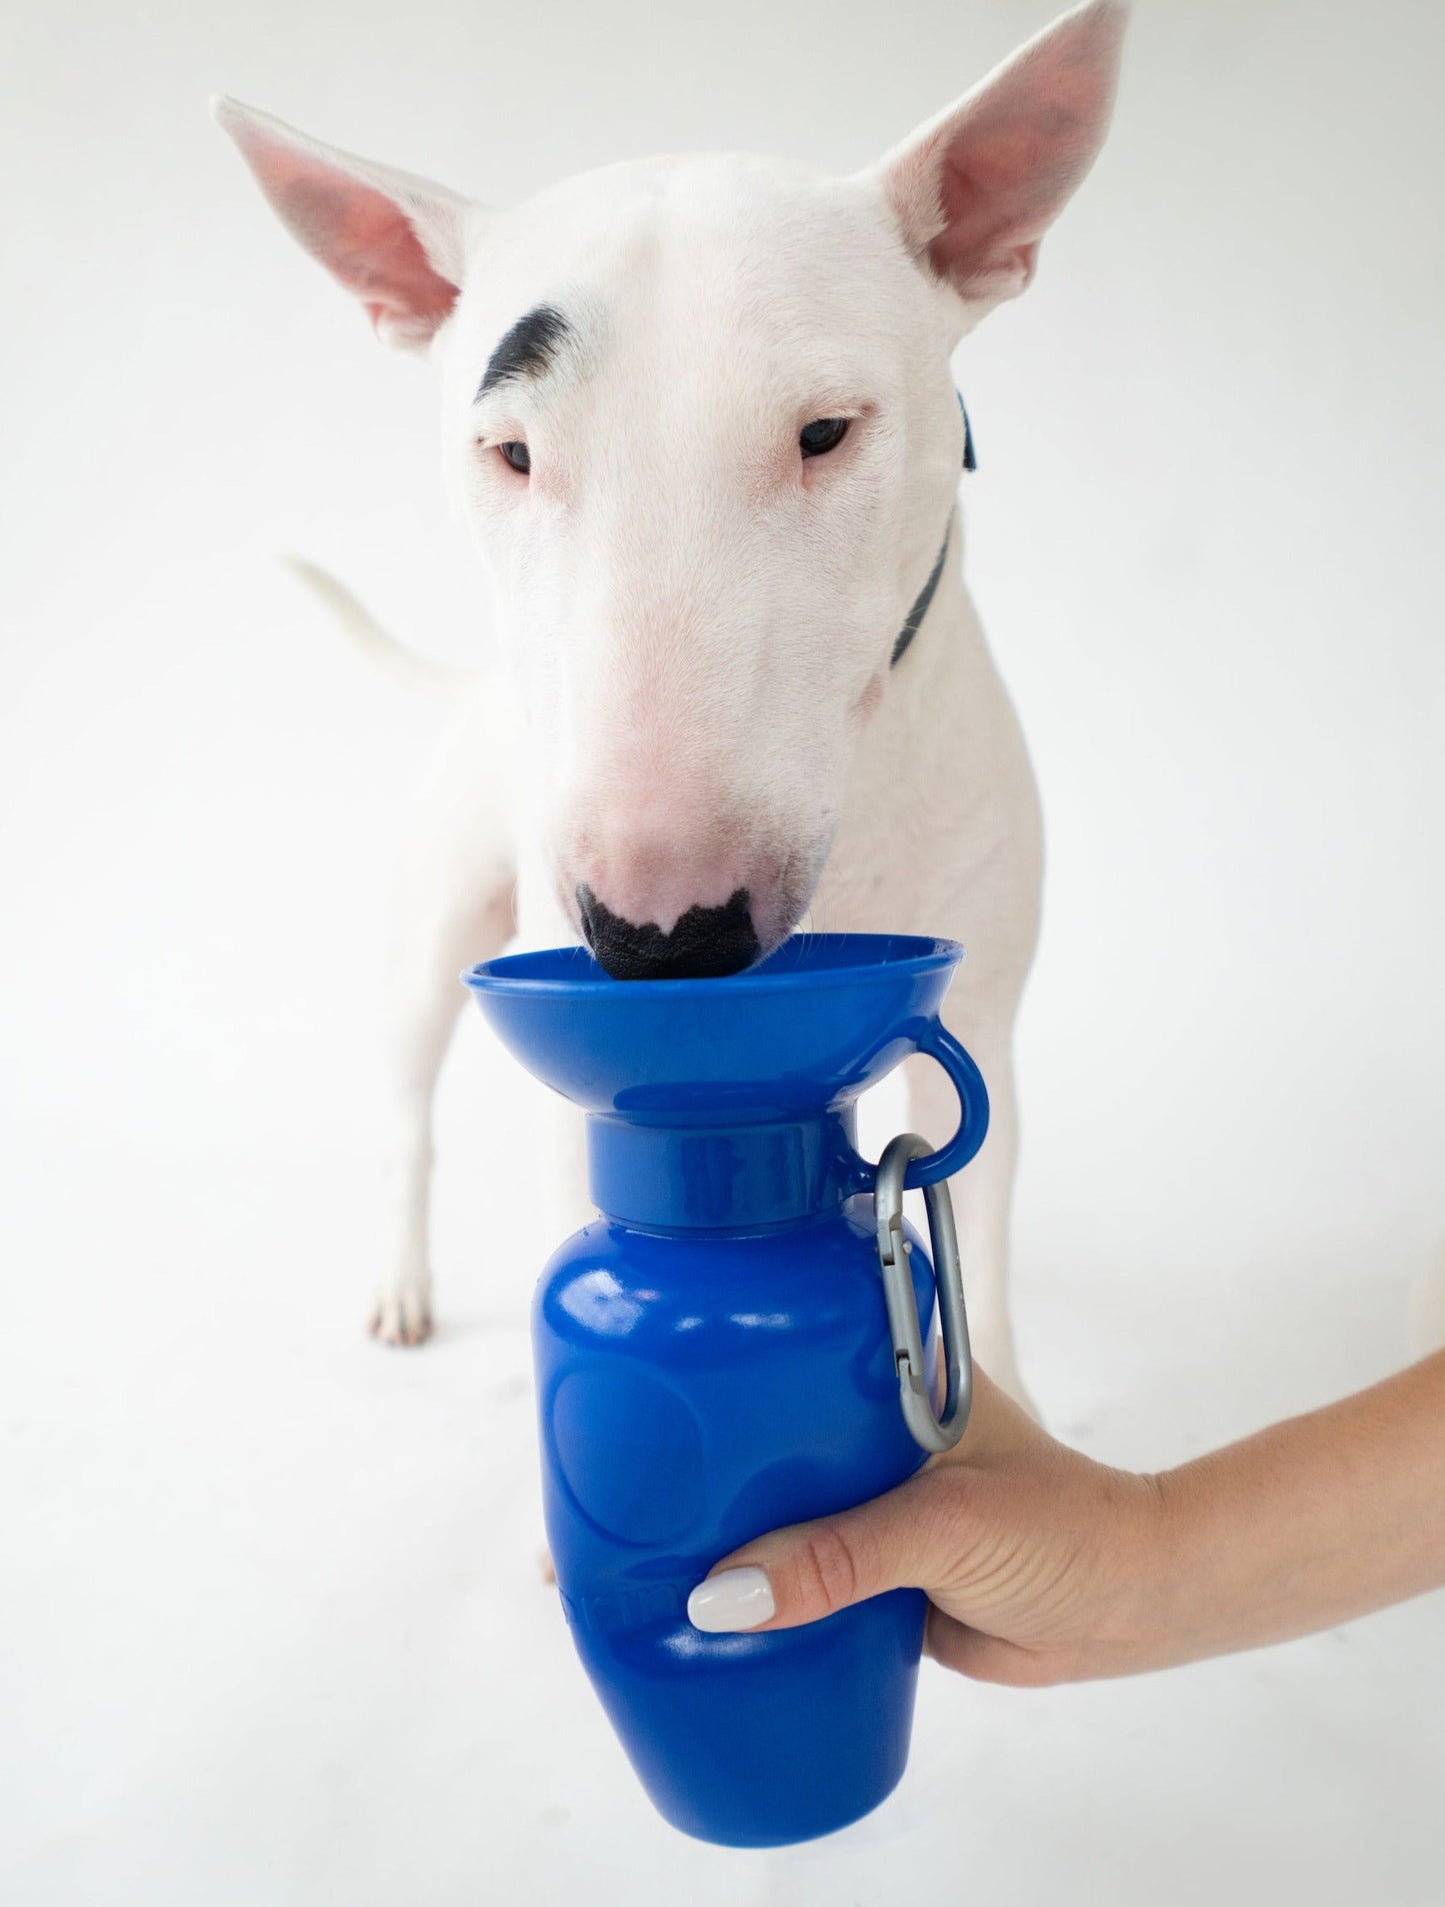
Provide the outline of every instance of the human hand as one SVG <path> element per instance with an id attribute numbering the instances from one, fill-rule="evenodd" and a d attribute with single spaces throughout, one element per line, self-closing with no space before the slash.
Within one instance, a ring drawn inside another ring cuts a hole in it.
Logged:
<path id="1" fill-rule="evenodd" d="M 1031 1685 L 1120 1674 L 1157 1665 L 1150 1590 L 1165 1511 L 1156 1480 L 1103 1466 L 1054 1440 L 977 1369 L 967 1434 L 953 1450 L 931 1459 L 902 1486 L 855 1509 L 764 1535 L 722 1559 L 689 1599 L 689 1617 L 699 1629 L 766 1631 L 813 1621 L 864 1598 L 905 1585 L 923 1587 L 930 1599 L 924 1647 L 939 1663 L 977 1679 Z"/>
<path id="2" fill-rule="evenodd" d="M 894 1587 L 921 1586 L 930 1598 L 924 1649 L 942 1664 L 979 1680 L 1031 1685 L 1131 1673 L 1306 1635 L 1445 1584 L 1445 1350 L 1366 1390 L 1155 1476 L 1104 1467 L 1054 1440 L 976 1368 L 970 1428 L 955 1450 L 931 1459 L 900 1488 L 844 1513 L 766 1534 L 722 1559 L 689 1598 L 688 1616 L 700 1630 L 760 1630 L 794 1627 Z"/>

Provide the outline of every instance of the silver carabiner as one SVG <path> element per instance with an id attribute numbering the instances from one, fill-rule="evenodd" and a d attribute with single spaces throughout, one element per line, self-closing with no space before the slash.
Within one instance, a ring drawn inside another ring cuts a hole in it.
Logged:
<path id="1" fill-rule="evenodd" d="M 900 1389 L 900 1403 L 905 1422 L 915 1441 L 930 1454 L 944 1452 L 960 1442 L 967 1425 L 972 1399 L 972 1363 L 956 1230 L 946 1179 L 924 1187 L 946 1372 L 946 1391 L 942 1418 L 936 1417 L 926 1379 L 920 1321 L 912 1283 L 909 1248 L 903 1221 L 903 1178 L 911 1161 L 932 1151 L 930 1144 L 916 1133 L 904 1133 L 890 1141 L 877 1166 L 874 1190 L 878 1251 Z"/>

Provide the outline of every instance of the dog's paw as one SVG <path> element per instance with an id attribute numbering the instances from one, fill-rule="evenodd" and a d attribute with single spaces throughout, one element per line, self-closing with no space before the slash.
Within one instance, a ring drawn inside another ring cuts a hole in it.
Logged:
<path id="1" fill-rule="evenodd" d="M 1039 1407 L 1020 1377 L 1016 1367 L 1010 1365 L 1005 1368 L 1001 1379 L 994 1379 L 1036 1424 L 1043 1425 L 1043 1417 Z M 990 1378 L 994 1375 L 992 1367 L 988 1367 Z"/>
<path id="2" fill-rule="evenodd" d="M 429 1296 L 425 1289 L 409 1284 L 380 1294 L 369 1323 L 369 1332 L 381 1342 L 396 1346 L 417 1346 L 431 1334 L 432 1324 Z"/>
<path id="3" fill-rule="evenodd" d="M 1019 1374 L 1012 1333 L 1006 1322 L 1001 1327 L 983 1317 L 969 1319 L 972 1358 L 996 1387 L 1002 1390 L 1036 1422 L 1042 1424 L 1042 1414 Z"/>
<path id="4" fill-rule="evenodd" d="M 1009 1339 L 989 1345 L 987 1339 L 981 1349 L 976 1339 L 972 1348 L 975 1361 L 997 1388 L 1005 1392 L 1033 1421 L 1042 1425 L 1042 1414 L 1020 1376 Z"/>

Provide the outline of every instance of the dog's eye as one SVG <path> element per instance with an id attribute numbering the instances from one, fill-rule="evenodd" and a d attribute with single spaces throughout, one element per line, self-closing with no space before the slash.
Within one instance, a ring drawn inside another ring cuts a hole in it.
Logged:
<path id="1" fill-rule="evenodd" d="M 800 431 L 799 444 L 803 458 L 808 458 L 823 455 L 837 447 L 847 433 L 849 419 L 833 417 L 813 420 Z"/>
<path id="2" fill-rule="evenodd" d="M 530 472 L 530 453 L 527 443 L 520 441 L 503 442 L 499 447 L 500 454 L 512 469 L 524 475 Z"/>

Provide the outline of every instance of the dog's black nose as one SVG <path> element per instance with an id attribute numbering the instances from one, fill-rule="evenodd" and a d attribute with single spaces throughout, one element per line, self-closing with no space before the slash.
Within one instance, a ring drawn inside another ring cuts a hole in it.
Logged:
<path id="1" fill-rule="evenodd" d="M 626 980 L 725 976 L 748 967 L 759 955 L 760 945 L 752 923 L 747 889 L 737 889 L 725 904 L 707 908 L 696 905 L 680 916 L 671 931 L 665 934 L 656 924 L 635 924 L 612 913 L 584 883 L 576 891 L 584 935 L 596 959 L 611 977 Z"/>

